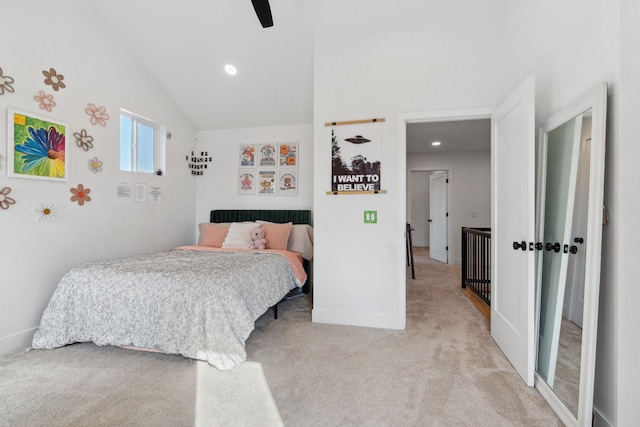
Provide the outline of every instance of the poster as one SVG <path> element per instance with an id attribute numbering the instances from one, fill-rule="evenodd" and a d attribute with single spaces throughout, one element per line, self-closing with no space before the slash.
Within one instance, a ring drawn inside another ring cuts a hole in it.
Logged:
<path id="1" fill-rule="evenodd" d="M 68 166 L 67 133 L 67 128 L 65 124 L 32 114 L 8 109 L 8 156 L 7 160 L 8 176 L 66 182 Z"/>
<path id="2" fill-rule="evenodd" d="M 135 203 L 147 203 L 148 201 L 148 185 L 145 183 L 140 183 L 136 182 L 135 185 L 134 195 L 134 199 Z"/>
<path id="3" fill-rule="evenodd" d="M 259 170 L 259 184 L 258 195 L 276 195 L 276 170 Z"/>
<path id="4" fill-rule="evenodd" d="M 256 144 L 241 144 L 240 147 L 240 162 L 239 166 L 243 168 L 251 168 L 256 166 L 255 160 L 256 156 Z"/>
<path id="5" fill-rule="evenodd" d="M 238 194 L 243 195 L 252 195 L 256 193 L 256 170 L 240 170 L 238 174 Z"/>
<path id="6" fill-rule="evenodd" d="M 297 195 L 298 180 L 298 176 L 297 171 L 282 170 L 279 172 L 278 187 L 278 195 Z"/>
<path id="7" fill-rule="evenodd" d="M 331 130 L 332 158 L 332 192 L 378 191 L 381 189 L 380 183 L 381 173 L 381 132 L 379 123 L 359 124 L 335 126 Z"/>
<path id="8" fill-rule="evenodd" d="M 133 184 L 130 182 L 119 182 L 117 185 L 116 199 L 116 203 L 121 204 L 131 203 L 133 200 Z"/>
<path id="9" fill-rule="evenodd" d="M 276 148 L 273 144 L 259 144 L 259 167 L 273 167 L 277 166 L 276 161 L 276 157 L 277 153 Z"/>
<path id="10" fill-rule="evenodd" d="M 279 168 L 297 168 L 298 164 L 298 143 L 296 142 L 278 143 L 279 163 Z"/>

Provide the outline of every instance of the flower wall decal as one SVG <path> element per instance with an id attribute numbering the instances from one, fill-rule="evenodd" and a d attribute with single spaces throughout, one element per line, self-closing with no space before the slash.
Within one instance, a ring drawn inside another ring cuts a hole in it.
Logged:
<path id="1" fill-rule="evenodd" d="M 70 190 L 72 194 L 70 201 L 79 203 L 77 205 L 83 206 L 85 202 L 91 201 L 89 194 L 91 190 L 88 188 L 84 188 L 83 184 L 78 184 L 77 188 L 71 188 Z"/>
<path id="2" fill-rule="evenodd" d="M 58 74 L 54 68 L 50 68 L 49 71 L 43 70 L 42 72 L 45 77 L 44 84 L 51 85 L 54 91 L 58 91 L 60 88 L 64 88 L 67 86 L 63 82 L 64 77 L 62 74 Z"/>
<path id="3" fill-rule="evenodd" d="M 35 129 L 29 126 L 28 131 L 31 137 L 28 137 L 25 143 L 15 146 L 15 151 L 22 153 L 22 158 L 24 162 L 23 172 L 27 173 L 32 171 L 39 176 L 56 177 L 65 175 L 65 136 L 57 131 L 55 127 L 51 126 L 48 130 L 41 128 Z"/>
<path id="4" fill-rule="evenodd" d="M 38 220 L 41 221 L 45 220 L 54 221 L 59 212 L 55 204 L 51 203 L 47 204 L 38 203 L 34 211 L 38 216 Z"/>
<path id="5" fill-rule="evenodd" d="M 12 198 L 8 197 L 8 195 L 11 191 L 11 187 L 5 187 L 0 190 L 0 208 L 3 209 L 7 209 L 11 206 L 9 205 L 15 204 L 15 200 Z"/>
<path id="6" fill-rule="evenodd" d="M 34 99 L 39 102 L 39 108 L 45 110 L 49 112 L 51 112 L 53 107 L 56 106 L 56 102 L 54 100 L 53 95 L 48 95 L 43 91 L 39 91 L 38 95 L 34 96 Z"/>
<path id="7" fill-rule="evenodd" d="M 6 92 L 13 93 L 14 89 L 12 85 L 14 83 L 14 79 L 12 77 L 3 75 L 3 71 L 1 67 L 0 70 L 0 95 L 2 95 Z"/>
<path id="8" fill-rule="evenodd" d="M 99 158 L 95 157 L 89 160 L 89 168 L 95 173 L 100 172 L 102 169 L 103 162 L 97 159 Z"/>
<path id="9" fill-rule="evenodd" d="M 86 107 L 85 112 L 90 116 L 90 120 L 93 125 L 97 125 L 98 124 L 104 127 L 106 126 L 106 122 L 111 117 L 107 114 L 105 106 L 97 107 L 94 103 L 89 103 L 87 109 Z"/>
<path id="10" fill-rule="evenodd" d="M 87 151 L 93 147 L 93 143 L 94 138 L 88 134 L 86 130 L 84 128 L 79 132 L 74 132 L 74 137 L 76 138 L 76 142 L 77 146 L 81 148 L 85 151 Z"/>

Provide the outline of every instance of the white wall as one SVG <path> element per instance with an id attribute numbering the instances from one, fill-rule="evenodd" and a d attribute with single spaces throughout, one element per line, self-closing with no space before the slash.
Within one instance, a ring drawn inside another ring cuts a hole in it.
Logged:
<path id="1" fill-rule="evenodd" d="M 450 179 L 449 221 L 450 225 L 449 254 L 454 264 L 461 264 L 461 230 L 462 226 L 479 227 L 491 227 L 491 221 L 490 151 L 479 151 L 477 152 L 453 152 L 413 154 L 407 160 L 407 171 L 424 170 L 448 170 Z M 472 216 L 473 211 L 476 216 Z"/>
<path id="2" fill-rule="evenodd" d="M 640 147 L 638 143 L 638 132 L 637 123 L 640 112 L 640 32 L 638 21 L 640 15 L 640 3 L 635 0 L 621 0 L 621 66 L 618 111 L 619 132 L 612 148 L 614 158 L 610 174 L 615 187 L 611 188 L 616 203 L 610 203 L 616 240 L 608 245 L 609 250 L 616 245 L 615 252 L 616 258 L 609 258 L 610 268 L 605 287 L 617 284 L 617 293 L 608 298 L 614 299 L 614 309 L 604 314 L 616 318 L 613 344 L 618 346 L 611 349 L 609 354 L 617 359 L 617 364 L 606 373 L 613 375 L 617 367 L 617 425 L 624 426 L 637 424 L 640 419 L 640 406 L 638 402 L 638 384 L 640 384 L 640 370 L 637 365 L 640 358 L 640 311 L 637 306 L 640 299 L 640 287 L 638 283 L 637 263 L 640 258 L 640 250 L 637 227 L 640 202 L 638 195 Z M 611 273 L 617 270 L 617 275 Z M 603 333 L 609 333 L 608 329 Z"/>
<path id="3" fill-rule="evenodd" d="M 68 127 L 66 160 L 68 165 L 68 182 L 52 182 L 7 177 L 7 155 L 3 147 L 0 151 L 0 188 L 9 186 L 16 203 L 7 210 L 0 210 L 0 353 L 7 353 L 30 344 L 33 333 L 39 322 L 44 308 L 62 275 L 71 267 L 86 261 L 168 249 L 194 240 L 194 181 L 184 165 L 184 155 L 192 149 L 195 136 L 191 125 L 130 55 L 119 41 L 102 29 L 91 13 L 80 5 L 71 8 L 63 2 L 51 7 L 50 2 L 13 2 L 0 27 L 0 39 L 4 40 L 0 65 L 4 75 L 13 77 L 15 93 L 0 95 L 0 140 L 5 144 L 7 132 L 6 110 L 10 107 L 66 122 Z M 167 176 L 137 175 L 119 172 L 119 111 L 122 107 L 163 123 L 174 136 L 167 144 Z M 115 205 L 116 184 L 122 180 L 162 186 L 162 203 L 155 205 Z M 106 128 L 92 126 L 84 110 L 89 102 L 106 107 L 111 117 Z M 56 204 L 60 212 L 55 222 L 38 222 L 33 210 L 38 202 Z M 51 67 L 63 74 L 66 88 L 55 92 L 43 83 L 42 71 Z M 91 189 L 91 201 L 81 207 L 70 201 L 70 189 L 80 183 Z M 94 148 L 86 152 L 76 146 L 73 133 L 85 128 L 94 138 Z M 49 113 L 40 109 L 33 97 L 41 90 L 54 95 L 57 106 Z M 88 169 L 88 160 L 95 156 L 104 162 L 103 171 L 95 174 Z"/>
<path id="4" fill-rule="evenodd" d="M 203 176 L 196 177 L 196 223 L 209 222 L 209 214 L 212 209 L 313 209 L 313 129 L 311 125 L 297 125 L 295 126 L 280 126 L 244 129 L 220 130 L 197 132 L 196 152 L 207 151 L 213 158 Z M 298 174 L 298 196 L 281 196 L 239 195 L 237 177 L 239 170 L 239 149 L 241 144 L 291 142 L 298 142 L 299 159 Z"/>
<path id="5" fill-rule="evenodd" d="M 315 217 L 314 321 L 391 328 L 405 328 L 404 291 L 405 287 L 404 226 L 406 215 L 406 194 L 405 141 L 398 141 L 401 114 L 406 112 L 492 106 L 498 104 L 502 91 L 503 49 L 504 1 L 458 1 L 436 3 L 402 2 L 398 9 L 403 18 L 359 26 L 357 19 L 348 25 L 317 33 L 315 43 L 314 111 L 315 147 L 314 213 Z M 325 196 L 330 187 L 331 168 L 330 130 L 324 127 L 325 122 L 373 118 L 383 116 L 387 120 L 382 125 L 382 186 L 388 194 Z M 378 210 L 378 224 L 363 224 L 363 210 Z M 332 10 L 341 10 L 341 2 L 333 0 L 322 6 Z M 385 2 L 363 2 L 362 7 L 388 7 Z"/>

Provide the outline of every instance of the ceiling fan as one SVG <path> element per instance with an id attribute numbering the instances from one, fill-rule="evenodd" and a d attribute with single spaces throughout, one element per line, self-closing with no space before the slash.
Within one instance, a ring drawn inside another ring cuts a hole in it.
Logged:
<path id="1" fill-rule="evenodd" d="M 261 24 L 263 28 L 272 27 L 273 25 L 273 21 L 270 6 L 268 0 L 252 0 L 253 7 Z"/>

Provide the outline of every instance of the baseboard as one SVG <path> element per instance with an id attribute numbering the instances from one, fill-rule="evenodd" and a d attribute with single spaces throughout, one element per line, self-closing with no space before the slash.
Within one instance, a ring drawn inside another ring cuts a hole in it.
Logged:
<path id="1" fill-rule="evenodd" d="M 388 314 L 372 313 L 345 312 L 330 310 L 323 310 L 315 308 L 312 311 L 312 322 L 319 323 L 377 328 L 388 329 L 405 329 L 398 326 L 398 319 L 397 315 Z"/>
<path id="2" fill-rule="evenodd" d="M 614 424 L 607 419 L 594 405 L 593 410 L 595 417 L 595 421 L 594 426 L 597 427 L 614 427 Z"/>
<path id="3" fill-rule="evenodd" d="M 3 355 L 15 352 L 21 349 L 31 346 L 34 334 L 38 327 L 33 328 L 29 329 L 12 334 L 2 338 L 0 338 L 0 355 Z"/>

